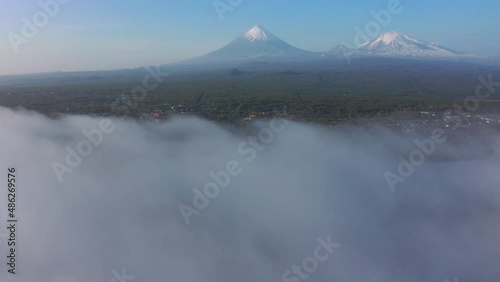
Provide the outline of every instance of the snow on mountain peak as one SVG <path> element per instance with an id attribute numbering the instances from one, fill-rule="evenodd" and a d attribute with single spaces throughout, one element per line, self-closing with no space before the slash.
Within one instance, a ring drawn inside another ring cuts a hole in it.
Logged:
<path id="1" fill-rule="evenodd" d="M 376 38 L 357 47 L 352 48 L 345 44 L 342 44 L 327 52 L 322 53 L 303 50 L 295 47 L 280 39 L 260 25 L 257 25 L 252 28 L 225 46 L 208 54 L 189 60 L 189 63 L 202 63 L 202 64 L 227 62 L 246 62 L 257 61 L 262 62 L 271 61 L 275 62 L 280 61 L 296 61 L 319 60 L 323 58 L 355 57 L 357 58 L 370 57 L 433 59 L 477 59 L 471 54 L 461 53 L 436 44 L 415 39 L 405 34 L 394 31 L 382 33 Z M 499 58 L 490 60 L 500 60 Z"/>
<path id="2" fill-rule="evenodd" d="M 225 46 L 208 54 L 190 60 L 190 63 L 196 62 L 205 64 L 210 63 L 264 61 L 302 61 L 311 58 L 319 57 L 320 55 L 310 51 L 301 50 L 291 45 L 280 39 L 259 25 L 258 24 Z"/>
<path id="3" fill-rule="evenodd" d="M 375 54 L 387 56 L 401 56 L 424 57 L 446 57 L 460 55 L 458 52 L 439 46 L 439 45 L 426 42 L 415 39 L 405 34 L 394 31 L 383 33 L 377 38 L 360 46 L 359 45 L 359 50 L 370 52 L 371 54 Z"/>
<path id="4" fill-rule="evenodd" d="M 416 42 L 419 40 L 416 40 L 404 34 L 396 32 L 397 31 L 393 31 L 391 32 L 387 32 L 383 33 L 377 38 L 360 46 L 360 48 L 368 48 L 380 45 L 402 44 L 404 45 L 408 44 L 412 42 Z"/>
<path id="5" fill-rule="evenodd" d="M 278 38 L 268 31 L 263 28 L 262 26 L 258 25 L 256 25 L 251 29 L 244 34 L 244 38 L 245 38 L 250 41 L 264 41 L 277 40 Z"/>
<path id="6" fill-rule="evenodd" d="M 407 37 L 403 34 L 401 34 L 397 32 L 393 31 L 394 32 L 387 32 L 382 34 L 379 38 L 379 40 L 385 43 L 385 44 L 389 44 L 395 40 L 396 40 L 401 37 Z"/>

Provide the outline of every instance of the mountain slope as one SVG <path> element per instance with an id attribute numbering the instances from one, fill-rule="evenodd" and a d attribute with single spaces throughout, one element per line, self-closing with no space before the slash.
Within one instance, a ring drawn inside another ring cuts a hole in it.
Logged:
<path id="1" fill-rule="evenodd" d="M 363 53 L 363 52 L 356 48 L 352 48 L 347 46 L 344 44 L 340 44 L 335 47 L 324 54 L 330 57 L 345 58 L 353 58 L 360 57 Z"/>
<path id="2" fill-rule="evenodd" d="M 299 49 L 285 42 L 261 26 L 257 25 L 243 34 L 227 45 L 211 53 L 176 64 L 183 65 L 189 68 L 203 65 L 207 67 L 235 65 L 245 63 L 277 63 L 338 60 L 375 57 L 420 60 L 441 60 L 497 63 L 500 59 L 483 57 L 456 51 L 436 44 L 418 40 L 402 33 L 394 32 L 382 33 L 379 37 L 356 48 L 352 48 L 347 45 L 341 44 L 327 52 L 314 52 Z"/>

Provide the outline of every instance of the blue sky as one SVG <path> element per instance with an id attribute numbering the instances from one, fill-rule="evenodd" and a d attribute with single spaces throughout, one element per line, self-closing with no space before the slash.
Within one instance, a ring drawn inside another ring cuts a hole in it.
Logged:
<path id="1" fill-rule="evenodd" d="M 22 36 L 23 17 L 32 20 L 34 14 L 42 10 L 38 0 L 0 0 L 0 74 L 41 72 L 63 70 L 92 70 L 122 68 L 173 62 L 203 54 L 223 46 L 256 24 L 261 24 L 280 38 L 299 48 L 316 51 L 327 51 L 342 42 L 353 44 L 355 26 L 363 29 L 373 18 L 370 12 L 385 9 L 391 0 L 352 0 L 348 1 L 318 0 L 244 0 L 232 11 L 224 13 L 224 21 L 220 20 L 211 0 L 68 0 L 53 17 L 49 17 L 48 23 L 40 28 L 34 37 L 19 45 L 19 52 L 15 53 L 8 36 L 11 32 Z M 453 49 L 485 55 L 500 54 L 500 1 L 493 0 L 460 1 L 444 0 L 400 0 L 403 11 L 393 16 L 389 24 L 382 31 L 396 30 L 426 41 L 435 42 Z M 229 0 L 219 0 L 225 4 Z"/>

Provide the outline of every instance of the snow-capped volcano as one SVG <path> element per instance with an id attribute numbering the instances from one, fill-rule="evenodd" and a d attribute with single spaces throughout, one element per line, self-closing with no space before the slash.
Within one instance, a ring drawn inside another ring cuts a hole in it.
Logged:
<path id="1" fill-rule="evenodd" d="M 461 53 L 434 43 L 430 43 L 413 38 L 405 34 L 396 32 L 387 32 L 382 34 L 377 38 L 356 48 L 345 44 L 341 44 L 327 52 L 315 52 L 303 50 L 290 45 L 273 34 L 260 25 L 256 25 L 247 31 L 227 45 L 211 53 L 195 58 L 180 63 L 190 65 L 221 65 L 238 64 L 252 62 L 287 62 L 329 60 L 374 57 L 397 58 L 404 58 L 428 60 L 479 61 L 484 61 L 486 58 L 466 53 Z M 488 61 L 495 61 L 499 58 L 492 58 Z"/>
<path id="2" fill-rule="evenodd" d="M 358 49 L 365 52 L 369 55 L 385 56 L 406 57 L 452 57 L 463 56 L 464 54 L 438 45 L 433 43 L 429 43 L 415 39 L 405 34 L 393 31 L 382 34 L 377 38 L 358 47 Z"/>
<path id="3" fill-rule="evenodd" d="M 280 39 L 268 31 L 263 28 L 262 26 L 258 25 L 256 25 L 251 29 L 244 34 L 243 37 L 250 41 L 254 42 L 255 41 L 265 41 L 280 40 Z"/>
<path id="4" fill-rule="evenodd" d="M 311 56 L 318 56 L 313 52 L 302 50 L 292 46 L 279 38 L 258 24 L 224 47 L 220 49 L 203 56 L 186 61 L 185 63 L 201 63 L 205 64 L 212 63 L 242 62 L 257 61 L 293 60 Z"/>

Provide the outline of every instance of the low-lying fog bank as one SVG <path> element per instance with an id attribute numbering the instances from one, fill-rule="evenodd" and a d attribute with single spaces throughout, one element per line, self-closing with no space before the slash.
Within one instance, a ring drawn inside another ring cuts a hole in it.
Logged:
<path id="1" fill-rule="evenodd" d="M 50 120 L 38 114 L 0 108 L 0 185 L 4 188 L 0 195 L 0 226 L 7 226 L 7 169 L 16 167 L 16 275 L 9 274 L 7 239 L 11 231 L 0 228 L 0 280 L 29 282 L 148 281 L 228 282 L 233 281 L 381 281 L 454 281 L 498 281 L 500 258 L 500 134 L 463 139 L 465 144 L 447 142 L 447 132 L 435 128 L 420 136 L 402 136 L 382 127 L 375 127 L 369 131 L 353 128 L 331 129 L 281 120 L 255 122 L 252 129 L 237 134 L 208 121 L 195 118 L 178 118 L 154 125 L 119 119 L 103 120 L 82 116 L 70 116 L 57 120 Z"/>

